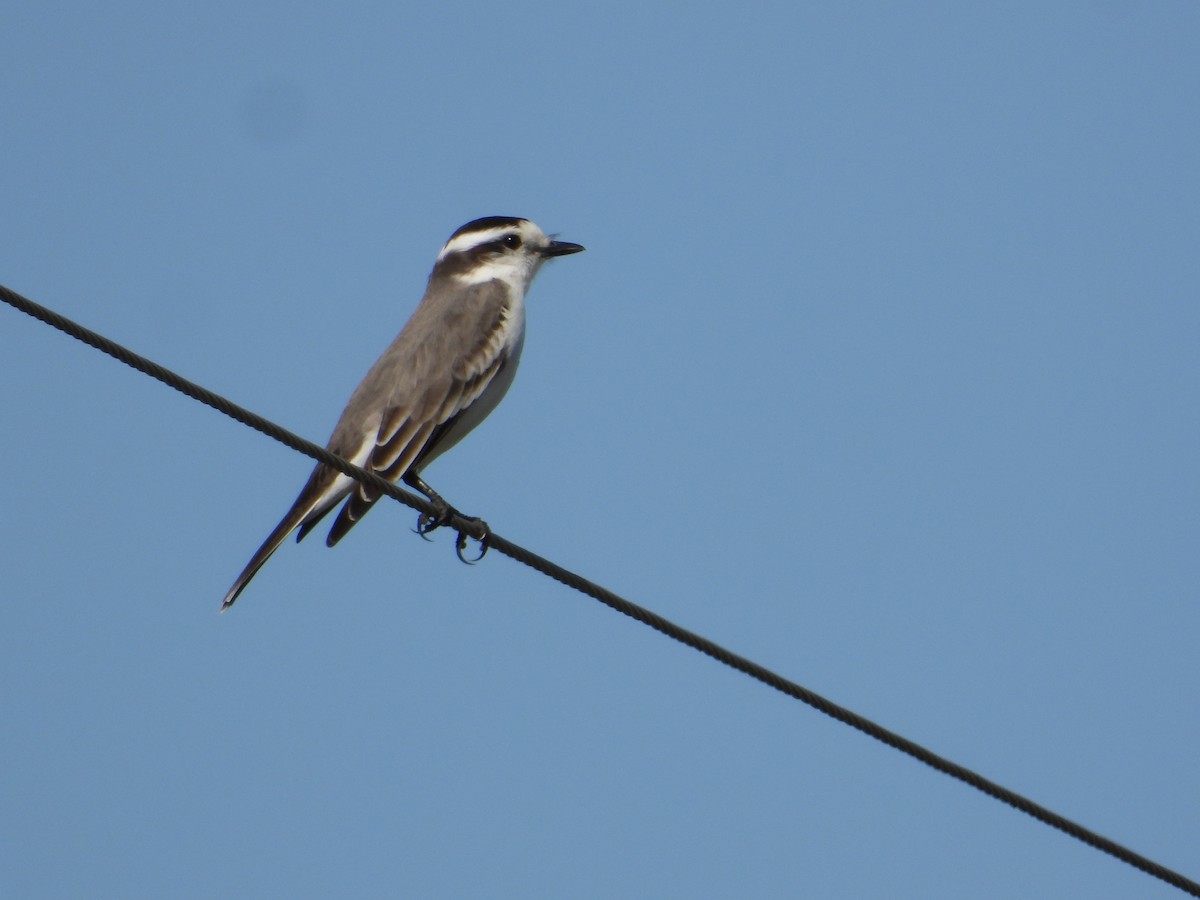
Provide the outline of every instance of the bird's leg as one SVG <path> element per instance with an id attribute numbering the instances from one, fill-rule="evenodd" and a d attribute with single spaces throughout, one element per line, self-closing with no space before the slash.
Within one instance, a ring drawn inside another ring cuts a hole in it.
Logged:
<path id="1" fill-rule="evenodd" d="M 456 543 L 456 553 L 461 561 L 470 564 L 477 562 L 486 554 L 488 537 L 490 530 L 486 523 L 477 517 L 466 516 L 450 505 L 416 473 L 410 471 L 405 473 L 402 479 L 405 484 L 423 494 L 435 507 L 434 514 L 420 513 L 415 531 L 425 538 L 436 529 L 444 525 L 456 516 L 480 526 L 483 535 L 479 538 L 481 549 L 479 555 L 472 561 L 462 555 L 466 547 L 468 534 L 462 530 L 458 531 Z"/>
<path id="2" fill-rule="evenodd" d="M 423 537 L 445 524 L 457 511 L 452 507 L 416 473 L 409 471 L 404 474 L 402 479 L 405 484 L 423 494 L 435 508 L 434 514 L 421 513 L 418 519 L 416 531 Z"/>

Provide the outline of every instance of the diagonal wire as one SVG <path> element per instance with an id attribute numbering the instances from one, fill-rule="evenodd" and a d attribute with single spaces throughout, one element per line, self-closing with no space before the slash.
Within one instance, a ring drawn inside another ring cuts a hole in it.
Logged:
<path id="1" fill-rule="evenodd" d="M 1042 806 L 859 715 L 750 660 L 680 626 L 496 534 L 487 533 L 487 546 L 656 630 L 819 711 L 1086 844 L 1195 897 L 1200 897 L 1199 883 Z M 97 349 L 232 418 L 423 513 L 436 512 L 430 502 L 344 460 L 325 449 L 139 355 L 101 335 L 0 285 L 0 298 L 13 307 Z M 478 520 L 455 516 L 447 525 L 453 529 L 482 539 L 486 527 Z"/>

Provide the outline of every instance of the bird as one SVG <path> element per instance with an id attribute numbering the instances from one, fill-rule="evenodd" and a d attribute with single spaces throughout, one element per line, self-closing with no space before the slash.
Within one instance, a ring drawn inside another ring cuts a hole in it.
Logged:
<path id="1" fill-rule="evenodd" d="M 584 251 L 583 245 L 557 240 L 523 217 L 490 216 L 468 222 L 453 233 L 438 253 L 423 297 L 407 323 L 358 384 L 326 444 L 329 451 L 394 483 L 401 481 L 424 494 L 439 512 L 432 518 L 423 517 L 419 532 L 431 530 L 456 512 L 420 478 L 425 467 L 456 444 L 495 409 L 512 384 L 525 340 L 525 294 L 544 261 Z M 250 559 L 225 596 L 220 609 L 225 612 L 293 530 L 301 541 L 336 505 L 342 504 L 325 541 L 331 548 L 370 510 L 380 493 L 323 464 L 317 464 L 291 508 Z"/>

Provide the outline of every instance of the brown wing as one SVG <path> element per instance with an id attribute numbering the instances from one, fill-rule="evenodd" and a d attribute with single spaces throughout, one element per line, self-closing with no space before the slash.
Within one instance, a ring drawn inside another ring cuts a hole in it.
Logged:
<path id="1" fill-rule="evenodd" d="M 395 483 L 419 460 L 431 454 L 457 418 L 485 392 L 508 358 L 507 342 L 514 323 L 505 287 L 494 282 L 477 286 L 455 310 L 432 310 L 428 317 L 417 314 L 368 375 L 356 395 L 372 393 L 364 388 L 373 377 L 395 384 L 379 420 L 375 445 L 364 466 Z M 380 495 L 365 485 L 357 485 L 342 507 L 325 542 L 332 547 L 370 510 Z M 315 525 L 315 521 L 302 526 L 301 536 Z"/>

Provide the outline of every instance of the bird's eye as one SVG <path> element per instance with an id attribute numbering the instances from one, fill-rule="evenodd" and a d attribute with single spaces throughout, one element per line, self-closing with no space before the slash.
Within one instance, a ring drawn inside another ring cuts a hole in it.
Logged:
<path id="1" fill-rule="evenodd" d="M 522 240 L 520 236 L 515 234 L 510 234 L 501 239 L 501 243 L 506 247 L 514 250 L 519 249 L 522 245 Z"/>

